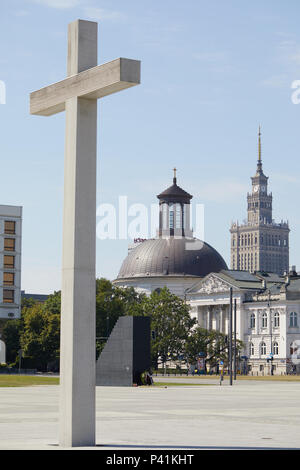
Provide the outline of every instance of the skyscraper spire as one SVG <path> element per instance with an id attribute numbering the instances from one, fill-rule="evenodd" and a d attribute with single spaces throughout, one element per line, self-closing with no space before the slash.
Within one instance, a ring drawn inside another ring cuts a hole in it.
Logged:
<path id="1" fill-rule="evenodd" d="M 261 150 L 261 127 L 259 124 L 258 141 L 258 155 L 257 170 L 257 174 L 262 174 L 262 167 Z"/>
<path id="2" fill-rule="evenodd" d="M 258 138 L 259 136 L 258 145 L 258 161 L 261 162 L 261 127 L 259 124 L 259 129 Z"/>

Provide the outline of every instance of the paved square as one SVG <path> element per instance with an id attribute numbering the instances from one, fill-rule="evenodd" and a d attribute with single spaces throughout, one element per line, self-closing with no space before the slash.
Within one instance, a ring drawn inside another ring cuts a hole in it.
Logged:
<path id="1" fill-rule="evenodd" d="M 279 382 L 239 381 L 231 388 L 226 381 L 221 388 L 215 380 L 204 380 L 200 383 L 209 383 L 214 385 L 169 387 L 165 388 L 133 388 L 97 387 L 97 449 L 158 448 L 299 448 L 299 433 L 300 417 L 299 404 L 300 382 Z M 20 388 L 0 388 L 0 449 L 57 449 L 58 439 L 58 412 L 59 386 L 37 386 Z"/>

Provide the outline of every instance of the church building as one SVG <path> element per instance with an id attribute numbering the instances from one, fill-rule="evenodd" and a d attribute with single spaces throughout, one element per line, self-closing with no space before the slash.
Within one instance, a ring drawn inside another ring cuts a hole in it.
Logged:
<path id="1" fill-rule="evenodd" d="M 264 175 L 262 167 L 261 150 L 261 133 L 259 128 L 258 158 L 256 174 L 252 178 L 252 192 L 247 194 L 248 210 L 248 214 L 247 223 L 241 224 L 234 222 L 231 226 L 231 268 L 235 270 L 249 271 L 252 272 L 258 271 L 273 272 L 279 274 L 287 273 L 289 269 L 289 227 L 287 222 L 283 221 L 277 223 L 273 220 L 272 213 L 272 193 L 268 193 L 268 177 Z"/>
<path id="2" fill-rule="evenodd" d="M 268 194 L 268 178 L 263 174 L 261 156 L 261 136 L 259 131 L 259 155 L 256 174 L 252 179 L 252 193 L 248 195 L 248 221 L 245 225 L 233 224 L 231 228 L 231 259 L 232 269 L 229 270 L 222 256 L 210 245 L 194 237 L 190 224 L 190 203 L 192 196 L 177 185 L 176 172 L 171 186 L 157 196 L 159 200 L 159 226 L 156 239 L 139 240 L 139 244 L 130 250 L 121 267 L 114 284 L 123 287 L 133 287 L 138 291 L 148 294 L 166 286 L 171 292 L 185 299 L 190 305 L 190 313 L 202 328 L 216 330 L 228 335 L 229 327 L 230 289 L 236 302 L 236 337 L 244 343 L 244 348 L 238 360 L 239 368 L 254 375 L 285 374 L 293 371 L 295 367 L 294 357 L 300 350 L 300 277 L 295 268 L 289 273 L 289 228 L 286 222 L 276 224 L 272 218 L 272 194 Z"/>
<path id="3" fill-rule="evenodd" d="M 190 224 L 190 202 L 193 196 L 177 185 L 176 170 L 175 170 L 173 184 L 157 196 L 159 200 L 159 226 L 156 238 L 144 241 L 130 251 L 123 263 L 114 284 L 120 286 L 131 286 L 142 292 L 149 294 L 154 290 L 167 286 L 171 292 L 184 298 L 188 289 L 199 279 L 212 272 L 218 272 L 227 268 L 225 261 L 219 253 L 208 244 L 194 237 Z"/>

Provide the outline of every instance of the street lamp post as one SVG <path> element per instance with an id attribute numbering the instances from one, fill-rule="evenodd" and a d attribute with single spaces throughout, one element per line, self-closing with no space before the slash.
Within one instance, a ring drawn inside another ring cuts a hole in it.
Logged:
<path id="1" fill-rule="evenodd" d="M 238 300 L 234 299 L 234 380 L 236 380 L 237 370 L 237 366 L 236 347 L 237 332 L 236 331 L 237 317 L 236 319 L 237 313 L 237 301 Z"/>
<path id="2" fill-rule="evenodd" d="M 233 302 L 233 290 L 234 289 L 230 288 L 230 299 L 229 318 L 229 359 L 229 365 L 230 381 L 230 385 L 233 385 L 232 362 L 232 326 Z"/>
<path id="3" fill-rule="evenodd" d="M 271 343 L 270 348 L 270 364 L 271 362 L 270 370 L 272 376 L 273 374 L 273 340 L 272 335 L 273 325 L 271 309 L 271 294 L 269 289 L 268 294 L 268 307 L 270 323 L 270 339 Z"/>

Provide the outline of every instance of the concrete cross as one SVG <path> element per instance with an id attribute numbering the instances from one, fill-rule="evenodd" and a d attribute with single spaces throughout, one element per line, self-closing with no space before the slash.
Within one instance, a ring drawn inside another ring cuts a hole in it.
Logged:
<path id="1" fill-rule="evenodd" d="M 49 116 L 65 110 L 66 114 L 63 237 L 62 282 L 61 342 L 60 375 L 60 445 L 66 447 L 95 445 L 95 293 L 96 197 L 96 155 L 97 133 L 97 99 L 140 83 L 140 61 L 121 58 L 97 67 L 97 23 L 78 20 L 68 25 L 68 57 L 67 78 L 30 94 L 30 114 Z"/>

